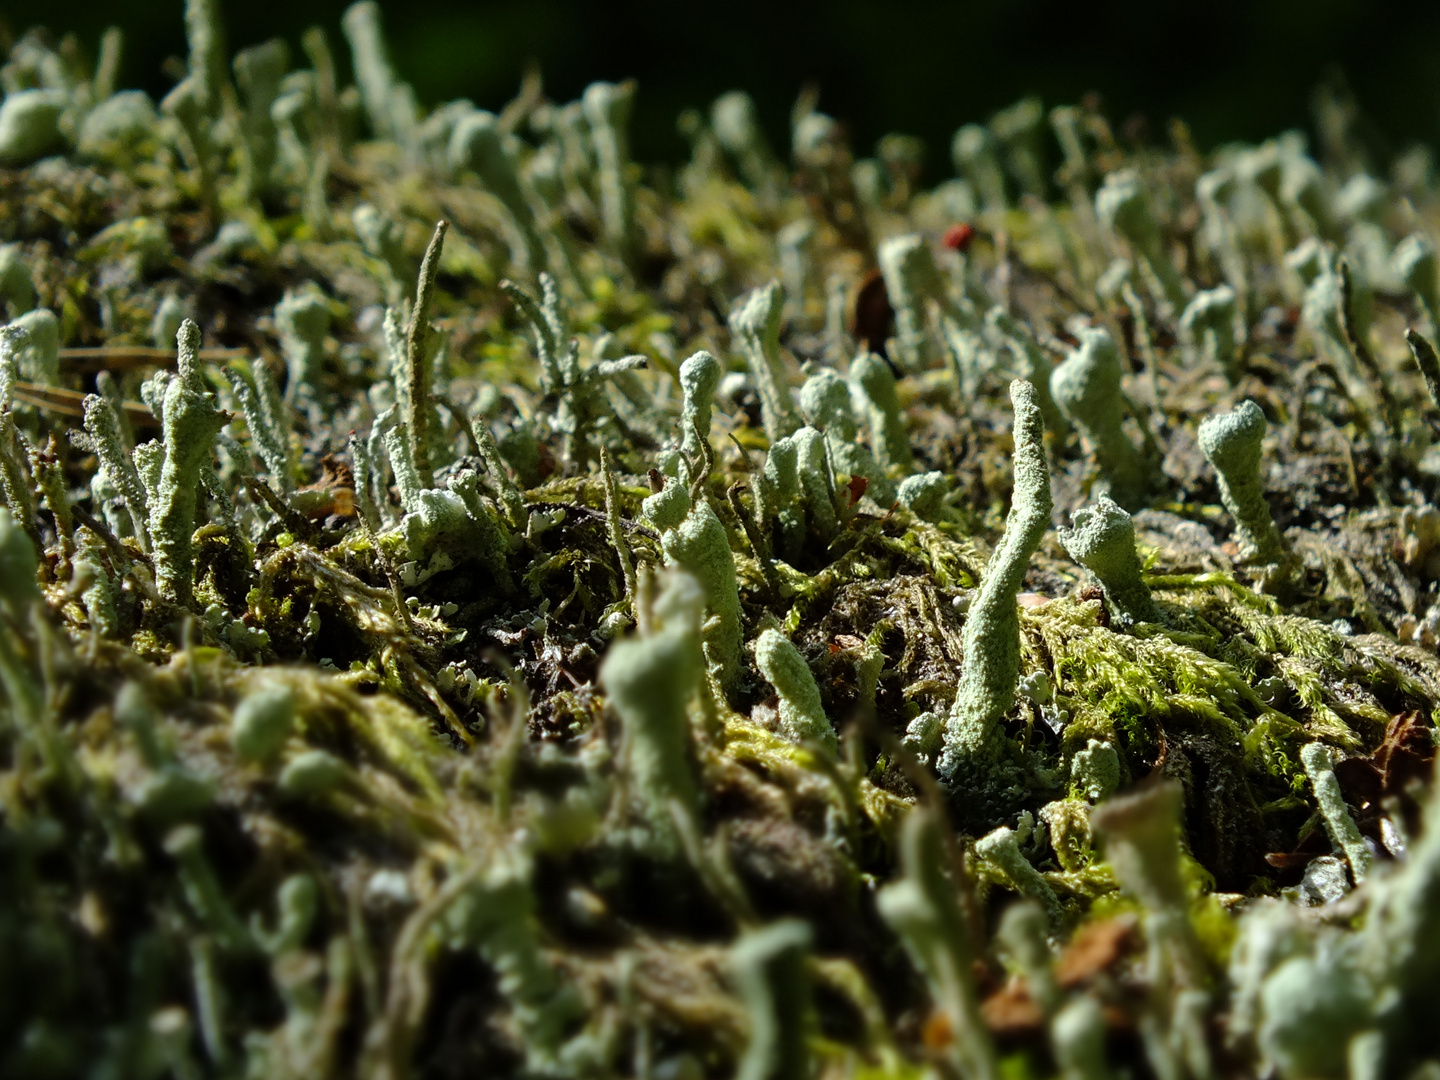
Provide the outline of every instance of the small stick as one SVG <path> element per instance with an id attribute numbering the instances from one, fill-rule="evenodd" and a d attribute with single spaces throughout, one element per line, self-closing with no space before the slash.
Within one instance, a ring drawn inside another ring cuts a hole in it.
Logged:
<path id="1" fill-rule="evenodd" d="M 1348 260 L 1342 257 L 1338 262 L 1338 271 L 1341 278 L 1341 300 L 1339 314 L 1346 337 L 1355 356 L 1370 377 L 1383 406 L 1392 436 L 1398 441 L 1400 437 L 1400 427 L 1397 407 L 1378 362 L 1360 337 L 1353 315 L 1353 280 Z"/>
<path id="2" fill-rule="evenodd" d="M 1407 328 L 1406 339 L 1412 351 L 1417 366 L 1424 379 L 1430 398 L 1436 409 L 1440 411 L 1440 359 L 1433 345 L 1421 334 L 1413 328 Z"/>
<path id="3" fill-rule="evenodd" d="M 63 348 L 58 351 L 60 359 L 81 370 L 94 370 L 113 367 L 135 367 L 151 365 L 174 367 L 178 353 L 172 349 L 125 345 Z M 250 357 L 254 351 L 242 348 L 210 348 L 198 350 L 198 358 L 203 361 L 222 362 Z"/>
<path id="4" fill-rule="evenodd" d="M 83 401 L 87 395 L 81 392 L 18 380 L 12 384 L 12 395 L 16 401 L 65 416 L 84 417 Z M 138 426 L 160 427 L 147 405 L 136 402 L 121 402 L 120 406 L 129 422 Z"/>
<path id="5" fill-rule="evenodd" d="M 311 541 L 318 537 L 319 531 L 311 521 L 288 506 L 280 496 L 262 480 L 248 475 L 242 475 L 241 480 L 253 498 L 266 504 L 289 532 Z"/>
<path id="6" fill-rule="evenodd" d="M 1131 285 L 1127 283 L 1122 286 L 1122 297 L 1132 313 L 1136 340 L 1145 364 L 1152 401 L 1152 409 L 1163 428 L 1165 421 L 1158 379 L 1158 362 L 1151 337 L 1148 320 L 1139 297 Z"/>
<path id="7" fill-rule="evenodd" d="M 634 603 L 636 595 L 636 580 L 633 559 L 621 528 L 618 489 L 609 449 L 601 446 L 601 468 L 604 481 L 607 532 L 610 543 L 616 550 L 623 577 L 625 598 Z"/>
<path id="8" fill-rule="evenodd" d="M 422 488 L 434 487 L 434 478 L 428 456 L 428 433 L 430 401 L 430 372 L 426 354 L 426 347 L 430 333 L 428 321 L 433 303 L 436 279 L 448 222 L 442 218 L 437 224 L 421 265 L 415 300 L 407 335 L 407 393 L 405 425 L 408 433 L 410 454 Z"/>
<path id="9" fill-rule="evenodd" d="M 759 529 L 740 501 L 741 484 L 737 483 L 728 488 L 727 498 L 739 521 L 758 563 L 772 599 L 780 597 L 780 582 L 774 567 L 768 547 L 760 533 Z"/>
<path id="10" fill-rule="evenodd" d="M 691 429 L 697 441 L 699 460 L 690 462 L 690 467 L 694 474 L 690 487 L 689 494 L 693 504 L 702 494 L 714 467 L 715 456 L 713 450 L 704 434 L 692 418 Z"/>
<path id="11" fill-rule="evenodd" d="M 505 461 L 484 416 L 477 412 L 466 426 L 474 442 L 499 495 L 508 523 L 515 528 L 523 527 L 526 517 L 526 511 L 522 493 L 510 475 Z"/>

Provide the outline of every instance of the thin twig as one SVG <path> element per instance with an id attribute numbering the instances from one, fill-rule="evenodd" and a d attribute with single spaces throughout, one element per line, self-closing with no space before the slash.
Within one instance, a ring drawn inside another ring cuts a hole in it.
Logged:
<path id="1" fill-rule="evenodd" d="M 59 358 L 80 370 L 95 370 L 114 367 L 145 366 L 149 365 L 174 367 L 177 357 L 177 350 L 139 346 L 117 345 L 113 346 L 63 348 L 59 350 Z M 223 362 L 251 357 L 254 351 L 243 348 L 210 348 L 198 350 L 198 359 L 209 362 Z"/>
<path id="2" fill-rule="evenodd" d="M 620 521 L 618 488 L 608 447 L 601 446 L 601 467 L 604 484 L 607 530 L 611 545 L 615 548 L 622 571 L 625 598 L 633 603 L 636 595 L 636 584 L 635 569 L 628 545 L 621 530 Z"/>
<path id="3" fill-rule="evenodd" d="M 702 495 L 714 467 L 715 456 L 712 446 L 692 418 L 691 429 L 697 441 L 698 460 L 689 463 L 692 476 L 689 493 L 692 504 Z"/>
<path id="4" fill-rule="evenodd" d="M 1393 437 L 1398 443 L 1401 433 L 1397 404 L 1386 382 L 1384 374 L 1376 359 L 1365 344 L 1358 331 L 1353 312 L 1353 281 L 1348 259 L 1343 257 L 1338 260 L 1338 270 L 1341 280 L 1341 299 L 1339 313 L 1342 325 L 1353 354 L 1368 374 L 1385 411 L 1388 426 Z"/>
<path id="5" fill-rule="evenodd" d="M 1412 327 L 1407 329 L 1406 338 L 1418 367 L 1426 385 L 1432 404 L 1440 411 L 1440 359 L 1433 345 L 1421 334 Z"/>
<path id="6" fill-rule="evenodd" d="M 31 382 L 17 380 L 12 384 L 11 391 L 14 399 L 27 405 L 70 417 L 83 417 L 85 393 Z M 124 401 L 119 403 L 125 417 L 134 426 L 156 428 L 160 426 L 148 406 L 137 402 Z"/>
<path id="7" fill-rule="evenodd" d="M 1148 320 L 1139 297 L 1128 282 L 1122 285 L 1122 297 L 1131 311 L 1134 322 L 1135 337 L 1145 364 L 1151 395 L 1151 405 L 1162 428 L 1166 425 L 1161 400 L 1158 377 L 1158 363 L 1149 328 Z"/>
<path id="8" fill-rule="evenodd" d="M 433 488 L 434 478 L 429 459 L 428 438 L 431 374 L 426 348 L 430 334 L 429 320 L 448 221 L 441 219 L 436 225 L 422 262 L 407 337 L 407 393 L 405 422 L 408 434 L 410 455 L 422 488 Z"/>
<path id="9" fill-rule="evenodd" d="M 743 485 L 737 482 L 728 489 L 727 498 L 739 521 L 759 565 L 771 600 L 778 599 L 780 595 L 780 582 L 769 549 L 756 525 L 739 500 Z"/>
<path id="10" fill-rule="evenodd" d="M 320 535 L 320 530 L 307 518 L 287 505 L 281 497 L 261 479 L 248 475 L 242 475 L 241 480 L 253 498 L 266 504 L 276 515 L 288 531 L 309 541 L 315 541 Z"/>

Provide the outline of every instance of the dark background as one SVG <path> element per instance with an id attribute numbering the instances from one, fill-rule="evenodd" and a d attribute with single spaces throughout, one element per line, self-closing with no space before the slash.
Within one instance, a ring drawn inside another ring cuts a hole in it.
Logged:
<path id="1" fill-rule="evenodd" d="M 741 87 L 753 93 L 774 146 L 788 149 L 787 114 L 801 85 L 811 81 L 822 89 L 820 107 L 848 124 L 858 153 L 869 153 L 879 135 L 897 129 L 926 139 L 931 179 L 949 173 L 948 137 L 963 121 L 980 120 L 1026 93 L 1039 93 L 1050 106 L 1098 90 L 1115 123 L 1143 114 L 1151 139 L 1163 139 L 1169 117 L 1184 117 L 1202 149 L 1233 139 L 1257 140 L 1292 126 L 1311 128 L 1310 96 L 1319 81 L 1341 71 L 1364 108 L 1372 147 L 1381 161 L 1414 140 L 1440 144 L 1440 3 L 1384 3 L 1362 0 L 1130 0 L 970 0 L 966 2 L 843 0 L 688 2 L 684 0 L 391 0 L 383 6 L 393 61 L 426 105 L 461 96 L 496 109 L 513 95 L 526 61 L 539 61 L 550 97 L 568 101 L 593 79 L 640 79 L 633 148 L 640 160 L 679 160 L 686 153 L 674 119 L 686 106 L 704 106 L 726 89 Z M 104 27 L 115 23 L 126 31 L 122 85 L 162 94 L 172 83 L 160 70 L 165 58 L 185 56 L 181 0 L 0 0 L 0 22 L 13 35 L 36 23 L 75 34 L 92 54 Z M 231 51 L 279 34 L 290 40 L 300 61 L 299 35 L 309 25 L 323 25 L 346 69 L 349 57 L 338 28 L 344 0 L 222 0 Z"/>

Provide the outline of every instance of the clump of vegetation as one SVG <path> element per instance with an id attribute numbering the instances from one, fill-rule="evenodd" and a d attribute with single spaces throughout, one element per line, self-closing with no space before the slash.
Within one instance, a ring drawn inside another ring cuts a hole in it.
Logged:
<path id="1" fill-rule="evenodd" d="M 630 160 L 633 83 L 597 84 L 566 104 L 529 77 L 513 102 L 424 108 L 390 59 L 378 6 L 358 3 L 341 20 L 356 85 L 341 85 L 329 32 L 307 32 L 300 68 L 280 40 L 228 53 L 214 0 L 188 0 L 186 72 L 162 102 L 114 86 L 122 33 L 107 32 L 91 64 L 80 43 L 27 32 L 0 77 L 0 789 L 0 1073 L 18 1077 L 779 1077 L 1430 1076 L 1440 1069 L 1440 815 L 1433 716 L 1440 699 L 1440 362 L 1433 347 L 1440 192 L 1418 151 L 1375 174 L 1350 102 L 1322 97 L 1323 153 L 1292 132 L 1257 147 L 1123 147 L 1096 108 L 1023 101 L 954 137 L 955 177 L 924 189 L 917 140 L 895 133 L 861 159 L 810 95 L 797 106 L 788 158 L 770 149 L 743 92 L 684 117 L 694 156 L 675 176 Z M 1064 159 L 1051 181 L 1046 120 Z"/>

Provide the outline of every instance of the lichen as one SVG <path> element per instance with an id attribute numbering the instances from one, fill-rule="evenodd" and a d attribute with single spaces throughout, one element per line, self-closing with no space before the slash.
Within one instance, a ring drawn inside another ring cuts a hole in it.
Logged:
<path id="1" fill-rule="evenodd" d="M 947 724 L 940 770 L 950 777 L 962 766 L 979 765 L 998 756 L 997 724 L 1013 703 L 1020 664 L 1019 619 L 1015 597 L 1032 556 L 1048 526 L 1052 503 L 1049 474 L 1043 444 L 1043 421 L 1029 383 L 1013 382 L 1009 391 L 1014 409 L 1016 489 L 1004 536 L 988 564 L 979 594 L 970 606 L 964 632 L 961 678 Z"/>
<path id="2" fill-rule="evenodd" d="M 956 174 L 929 188 L 921 140 L 893 131 L 857 160 L 841 123 L 801 95 L 784 158 L 761 101 L 736 90 L 680 119 L 692 157 L 673 171 L 631 159 L 629 123 L 647 87 L 603 82 L 562 103 L 530 72 L 512 101 L 421 103 L 369 2 L 339 20 L 349 63 L 323 28 L 229 52 L 216 0 L 186 3 L 187 52 L 163 101 L 119 87 L 121 32 L 92 43 L 24 32 L 0 72 L 0 303 L 0 949 L 14 994 L 0 996 L 3 1072 L 20 1076 L 890 1076 L 1417 1076 L 1440 1060 L 1431 1016 L 1440 986 L 1440 830 L 1432 717 L 1440 701 L 1440 486 L 1433 445 L 1436 185 L 1407 150 L 1386 179 L 1367 171 L 1352 104 L 1324 90 L 1314 156 L 1296 134 L 1204 153 L 1176 125 L 1174 151 L 1116 136 L 1094 102 L 1048 110 L 1032 97 L 960 128 L 949 148 Z M 1047 119 L 1064 161 L 1048 173 Z"/>

